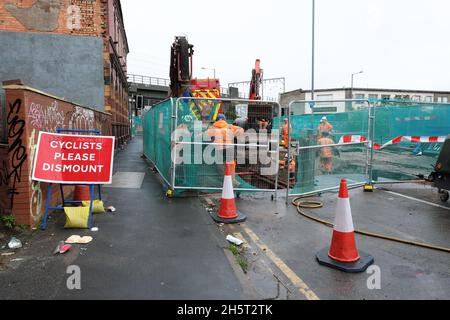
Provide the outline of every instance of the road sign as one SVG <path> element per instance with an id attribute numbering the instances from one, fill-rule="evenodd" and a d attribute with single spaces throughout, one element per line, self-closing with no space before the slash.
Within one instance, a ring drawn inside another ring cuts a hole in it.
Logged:
<path id="1" fill-rule="evenodd" d="M 112 184 L 113 159 L 115 137 L 78 135 L 68 135 L 40 132 L 34 162 L 32 180 L 52 183 L 75 184 Z"/>

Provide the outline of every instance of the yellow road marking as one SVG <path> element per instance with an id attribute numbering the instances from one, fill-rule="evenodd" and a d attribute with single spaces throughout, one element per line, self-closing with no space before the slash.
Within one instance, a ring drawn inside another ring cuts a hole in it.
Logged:
<path id="1" fill-rule="evenodd" d="M 296 274 L 271 250 L 263 243 L 255 233 L 244 224 L 241 224 L 244 231 L 267 256 L 285 275 L 294 285 L 299 291 L 302 294 L 309 300 L 320 300 L 318 296 L 314 293 L 300 277 Z"/>

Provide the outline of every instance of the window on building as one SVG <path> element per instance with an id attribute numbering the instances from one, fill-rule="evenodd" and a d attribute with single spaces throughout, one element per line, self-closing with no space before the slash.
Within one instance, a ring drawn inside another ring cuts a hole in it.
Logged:
<path id="1" fill-rule="evenodd" d="M 413 95 L 412 97 L 412 101 L 415 101 L 420 102 L 421 100 L 421 96 L 419 95 Z"/>
<path id="2" fill-rule="evenodd" d="M 316 100 L 327 101 L 332 101 L 333 99 L 333 94 L 319 94 L 316 96 Z M 320 105 L 329 104 L 329 102 L 319 102 L 316 104 Z"/>
<path id="3" fill-rule="evenodd" d="M 431 96 L 426 96 L 424 101 L 427 102 L 432 102 L 433 101 L 433 97 Z"/>
<path id="4" fill-rule="evenodd" d="M 448 103 L 448 96 L 439 96 L 437 100 L 438 100 L 439 103 Z"/>
<path id="5" fill-rule="evenodd" d="M 381 95 L 381 99 L 384 100 L 390 100 L 390 95 Z"/>
<path id="6" fill-rule="evenodd" d="M 365 99 L 365 94 L 355 94 L 354 97 L 356 99 Z"/>
<path id="7" fill-rule="evenodd" d="M 378 94 L 369 94 L 368 99 L 369 97 L 369 101 L 374 101 L 378 99 Z"/>

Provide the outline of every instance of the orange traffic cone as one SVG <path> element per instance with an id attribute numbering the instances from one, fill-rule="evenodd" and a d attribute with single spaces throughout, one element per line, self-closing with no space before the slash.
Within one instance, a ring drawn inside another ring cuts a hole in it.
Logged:
<path id="1" fill-rule="evenodd" d="M 340 186 L 339 196 L 336 209 L 334 230 L 330 249 L 327 248 L 319 252 L 316 256 L 319 263 L 336 269 L 351 273 L 364 272 L 374 261 L 373 257 L 368 254 L 361 251 L 358 253 L 355 237 L 350 204 L 348 196 L 347 181 L 342 178 Z"/>
<path id="2" fill-rule="evenodd" d="M 232 179 L 233 169 L 233 163 L 226 163 L 226 170 L 224 180 L 222 195 L 218 211 L 211 214 L 214 221 L 218 223 L 232 224 L 237 223 L 244 222 L 247 218 L 246 216 L 238 212 L 236 206 Z"/>
<path id="3" fill-rule="evenodd" d="M 77 186 L 79 185 L 75 186 L 74 195 L 74 201 L 90 201 L 90 187 L 88 186 Z"/>

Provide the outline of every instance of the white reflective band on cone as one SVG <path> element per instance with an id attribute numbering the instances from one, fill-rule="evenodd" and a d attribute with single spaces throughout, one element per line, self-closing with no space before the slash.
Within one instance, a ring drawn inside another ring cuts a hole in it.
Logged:
<path id="1" fill-rule="evenodd" d="M 335 220 L 334 230 L 336 231 L 345 233 L 350 232 L 354 232 L 354 227 L 352 219 L 351 212 L 350 202 L 348 198 L 338 198 L 336 209 Z"/>
<path id="2" fill-rule="evenodd" d="M 225 176 L 224 179 L 224 184 L 223 188 L 222 199 L 234 199 L 234 195 L 232 181 L 232 177 L 230 176 Z"/>

